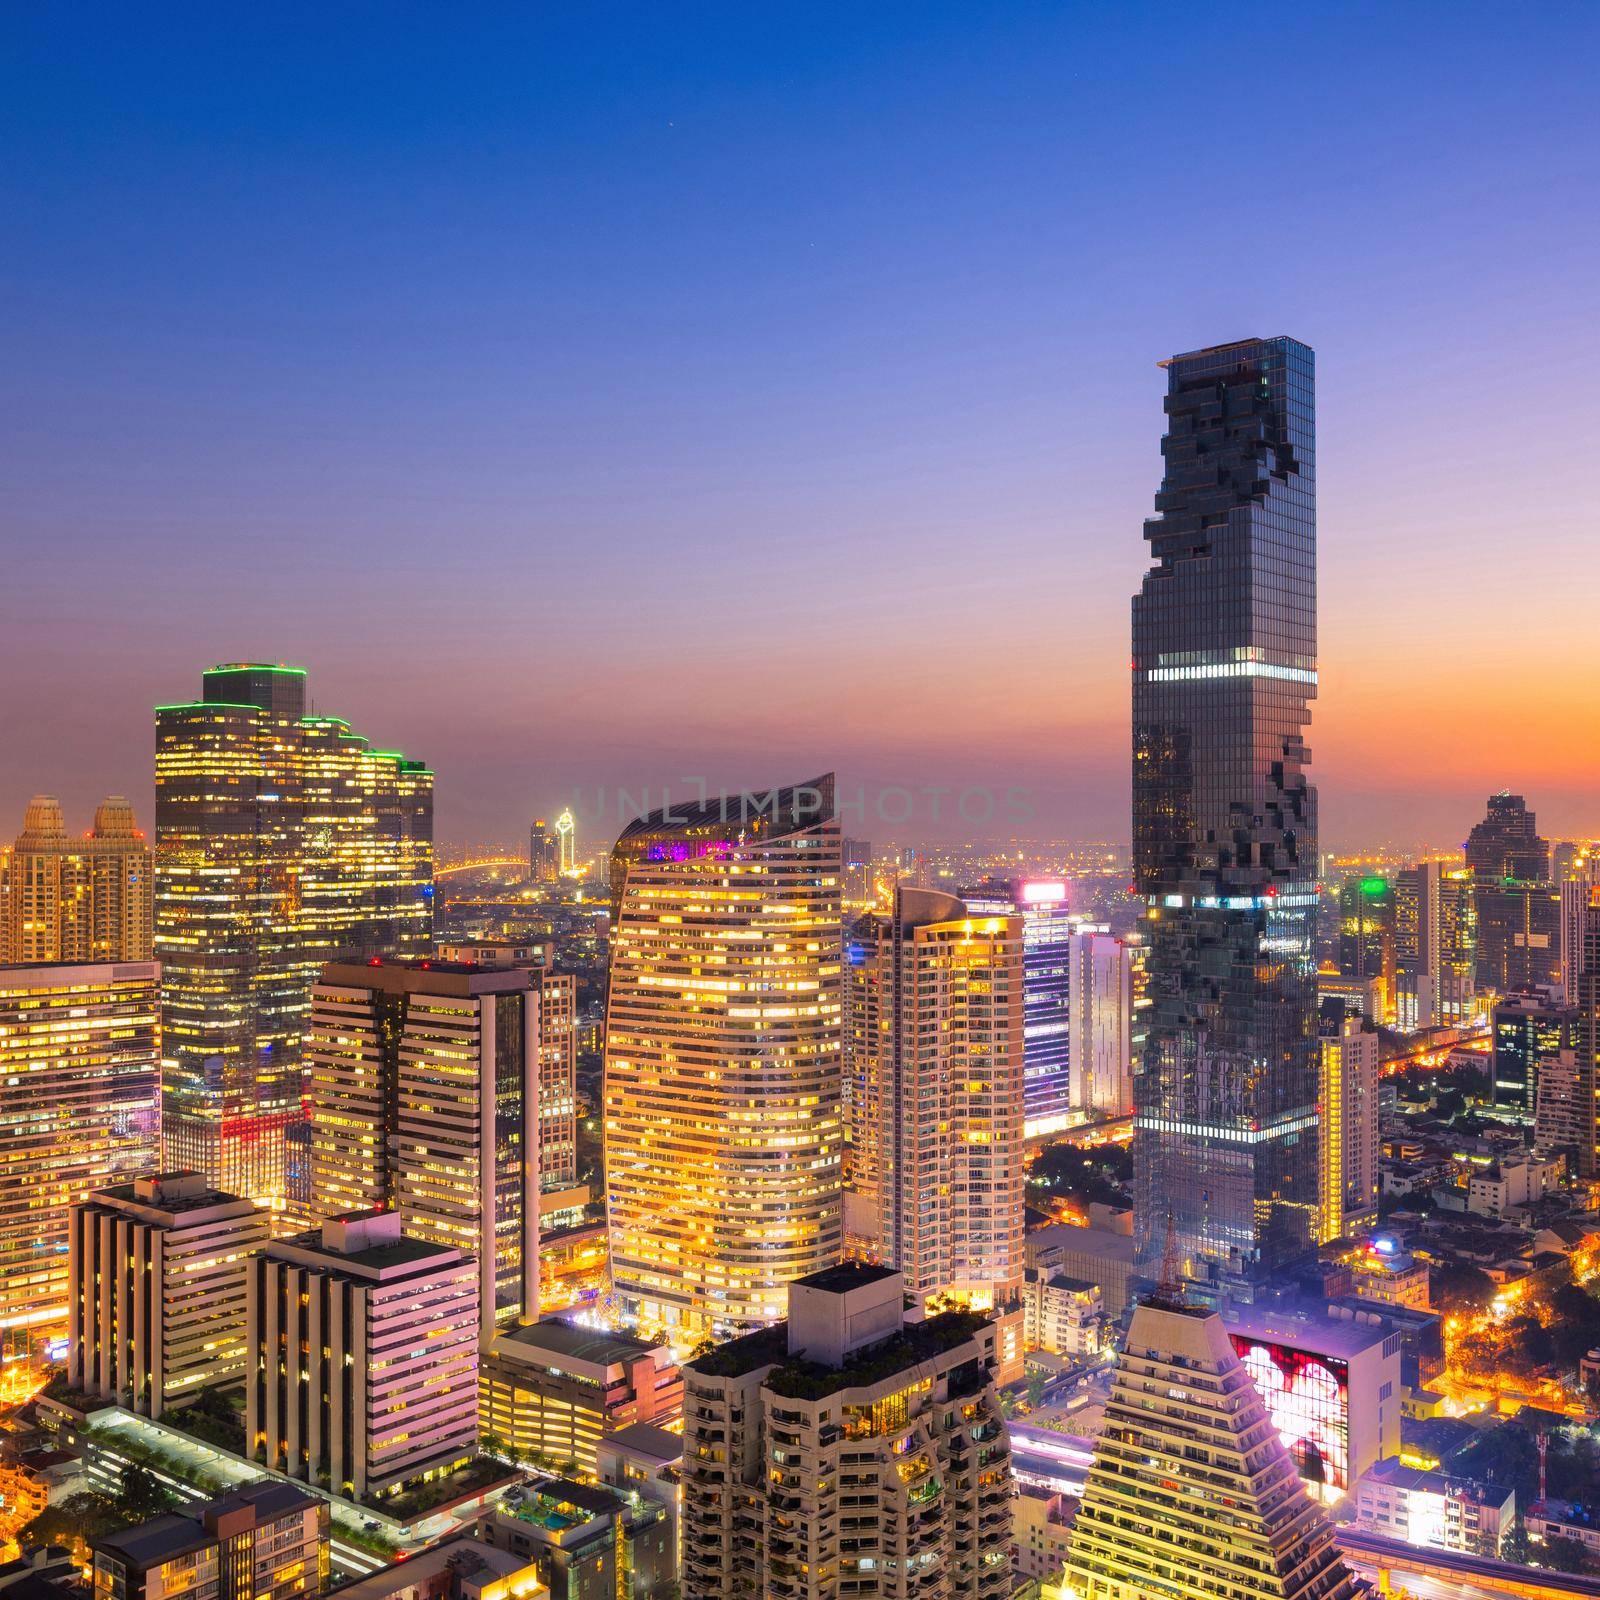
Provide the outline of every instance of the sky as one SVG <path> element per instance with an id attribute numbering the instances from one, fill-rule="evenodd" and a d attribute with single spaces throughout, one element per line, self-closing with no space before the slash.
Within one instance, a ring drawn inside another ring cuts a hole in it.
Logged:
<path id="1" fill-rule="evenodd" d="M 1548 835 L 1600 834 L 1600 476 L 1600 111 L 1600 6 L 1047 4 L 330 6 L 31 7 L 12 13 L 0 76 L 0 545 L 0 836 L 13 833 L 31 792 L 56 792 L 76 825 L 112 790 L 151 817 L 154 704 L 191 698 L 210 663 L 251 658 L 306 666 L 316 706 L 434 768 L 440 840 L 506 839 L 579 793 L 601 835 L 629 797 L 794 781 L 836 767 L 848 792 L 913 794 L 913 821 L 859 820 L 868 837 L 962 832 L 923 790 L 1016 792 L 1031 820 L 971 831 L 1127 837 L 1129 608 L 1158 477 L 1163 356 L 1240 337 L 1289 333 L 1317 349 L 1321 686 L 1310 738 L 1327 845 L 1456 843 L 1496 788 L 1526 792 Z"/>

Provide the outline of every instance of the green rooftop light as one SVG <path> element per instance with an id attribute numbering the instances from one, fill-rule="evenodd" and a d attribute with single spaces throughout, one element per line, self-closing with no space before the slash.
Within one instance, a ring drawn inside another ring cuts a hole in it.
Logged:
<path id="1" fill-rule="evenodd" d="M 1370 896 L 1380 895 L 1388 889 L 1387 881 L 1380 877 L 1370 877 L 1362 880 L 1361 885 L 1361 892 Z"/>

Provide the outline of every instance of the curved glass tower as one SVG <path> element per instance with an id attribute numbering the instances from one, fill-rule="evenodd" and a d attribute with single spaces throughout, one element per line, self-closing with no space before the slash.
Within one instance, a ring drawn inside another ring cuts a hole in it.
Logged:
<path id="1" fill-rule="evenodd" d="M 1315 802 L 1305 738 L 1316 682 L 1313 352 L 1283 337 L 1236 342 L 1168 360 L 1163 481 L 1145 531 L 1153 561 L 1133 602 L 1133 846 L 1137 889 L 1148 901 L 1150 1012 L 1146 1046 L 1135 1076 L 1136 1212 L 1145 1262 L 1153 1266 L 1164 1253 L 1169 1224 L 1182 1275 L 1206 1298 L 1251 1298 L 1261 1279 L 1306 1252 L 1316 1235 L 1318 1047 L 1315 1031 L 1313 927 L 1318 869 Z"/>
<path id="2" fill-rule="evenodd" d="M 786 1315 L 788 1283 L 837 1262 L 841 1251 L 841 843 L 831 775 L 792 789 L 711 799 L 703 805 L 648 814 L 626 827 L 612 852 L 613 930 L 605 1057 L 605 1160 L 612 1285 L 625 1320 L 684 1342 L 748 1330 Z"/>

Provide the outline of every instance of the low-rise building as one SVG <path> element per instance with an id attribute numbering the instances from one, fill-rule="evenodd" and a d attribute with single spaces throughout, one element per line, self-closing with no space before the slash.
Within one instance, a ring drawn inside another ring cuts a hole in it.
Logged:
<path id="1" fill-rule="evenodd" d="M 597 1472 L 596 1449 L 604 1435 L 634 1422 L 665 1423 L 681 1416 L 683 1377 L 668 1347 L 622 1334 L 597 1331 L 554 1318 L 510 1328 L 498 1332 L 479 1367 L 479 1414 L 482 1433 L 498 1438 L 512 1456 L 543 1461 L 590 1477 Z"/>
<path id="2" fill-rule="evenodd" d="M 1582 1545 L 1591 1555 L 1600 1556 L 1600 1515 L 1589 1508 L 1575 1503 L 1547 1498 L 1533 1503 L 1524 1515 L 1524 1527 L 1531 1538 L 1542 1541 L 1557 1537 L 1573 1540 Z"/>
<path id="3" fill-rule="evenodd" d="M 665 1507 L 634 1491 L 578 1483 L 570 1479 L 546 1478 L 511 1490 L 480 1524 L 480 1537 L 493 1546 L 533 1565 L 550 1591 L 550 1600 L 659 1600 L 677 1583 L 678 1570 L 672 1530 Z"/>
<path id="4" fill-rule="evenodd" d="M 329 1567 L 329 1511 L 325 1502 L 289 1484 L 266 1480 L 243 1487 L 202 1507 L 196 1515 L 165 1514 L 93 1542 L 93 1587 L 96 1600 L 165 1600 L 180 1593 L 187 1600 L 311 1600 L 326 1590 Z"/>
<path id="5" fill-rule="evenodd" d="M 1066 1560 L 1072 1517 L 1077 1503 L 1063 1492 L 1023 1483 L 1012 1501 L 1012 1531 L 1016 1572 L 1021 1579 L 1033 1581 L 1053 1577 L 1061 1571 Z"/>
<path id="6" fill-rule="evenodd" d="M 550 1592 L 532 1561 L 472 1537 L 457 1536 L 331 1591 L 328 1599 L 349 1600 L 550 1600 Z"/>
<path id="7" fill-rule="evenodd" d="M 1562 1167 L 1559 1157 L 1550 1157 L 1534 1154 L 1520 1159 L 1502 1160 L 1471 1176 L 1467 1184 L 1467 1209 L 1474 1214 L 1496 1218 L 1504 1217 L 1511 1208 L 1534 1204 L 1559 1183 Z"/>
<path id="8" fill-rule="evenodd" d="M 1028 1233 L 1025 1242 L 1026 1267 L 1037 1271 L 1092 1283 L 1101 1290 L 1104 1313 L 1111 1321 L 1119 1320 L 1131 1297 L 1133 1284 L 1138 1275 L 1137 1248 L 1133 1236 L 1118 1226 L 1051 1224 Z"/>
<path id="9" fill-rule="evenodd" d="M 1352 1258 L 1355 1295 L 1360 1299 L 1425 1311 L 1431 1310 L 1429 1268 L 1404 1249 L 1390 1235 L 1380 1234 L 1374 1236 L 1362 1251 Z"/>
<path id="10" fill-rule="evenodd" d="M 133 1183 L 91 1193 L 73 1209 L 70 1227 L 70 1379 L 79 1390 L 152 1418 L 194 1399 L 207 1388 L 240 1382 L 246 1371 L 246 1286 L 251 1262 L 267 1242 L 269 1218 L 249 1200 L 212 1189 L 199 1173 L 175 1173 L 137 1178 Z"/>
<path id="11" fill-rule="evenodd" d="M 634 1423 L 602 1438 L 596 1452 L 599 1482 L 615 1489 L 633 1492 L 655 1501 L 666 1509 L 670 1526 L 675 1566 L 681 1562 L 682 1480 L 683 1437 L 648 1423 Z"/>
<path id="12" fill-rule="evenodd" d="M 1392 1457 L 1369 1468 L 1357 1485 L 1355 1509 L 1357 1524 L 1371 1531 L 1409 1544 L 1495 1558 L 1500 1557 L 1502 1541 L 1515 1522 L 1515 1495 L 1513 1490 L 1414 1466 Z"/>
<path id="13" fill-rule="evenodd" d="M 70 1551 L 61 1545 L 46 1545 L 25 1550 L 17 1559 L 0 1563 L 0 1593 L 7 1600 L 88 1600 L 88 1591 Z"/>

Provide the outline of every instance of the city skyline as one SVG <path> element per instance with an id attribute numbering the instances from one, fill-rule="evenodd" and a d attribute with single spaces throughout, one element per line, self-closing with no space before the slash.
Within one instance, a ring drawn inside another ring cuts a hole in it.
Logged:
<path id="1" fill-rule="evenodd" d="M 1172 158 L 1163 112 L 1193 82 L 1231 69 L 1254 24 L 1038 12 L 820 20 L 813 31 L 730 14 L 678 31 L 635 11 L 624 28 L 529 18 L 450 40 L 319 18 L 317 50 L 280 17 L 187 37 L 113 22 L 66 53 L 41 18 L 18 29 L 9 196 L 19 244 L 4 318 L 12 360 L 10 644 L 29 687 L 0 710 L 6 814 L 43 790 L 80 816 L 109 791 L 148 815 L 148 707 L 186 693 L 196 667 L 243 656 L 307 666 L 329 704 L 440 772 L 440 837 L 512 837 L 578 787 L 660 785 L 688 770 L 734 792 L 770 771 L 834 769 L 868 784 L 1017 784 L 1038 796 L 1039 832 L 1119 839 L 1126 813 L 1126 607 L 1155 457 L 1145 424 L 1165 351 L 1293 329 L 1321 353 L 1323 681 L 1313 737 L 1328 839 L 1460 840 L 1489 791 L 1524 792 L 1554 838 L 1600 828 L 1584 784 L 1600 735 L 1584 704 L 1583 599 L 1598 578 L 1593 489 L 1569 443 L 1593 416 L 1595 210 L 1595 107 L 1581 72 L 1594 14 L 1552 7 L 1509 29 L 1459 27 L 1460 11 L 1348 9 L 1303 24 L 1294 94 L 1264 100 L 1260 137 L 1219 142 L 1200 168 Z M 903 669 L 908 642 L 959 629 L 972 651 Z M 1278 152 L 1295 171 L 1266 208 L 1217 205 L 1256 186 Z M 1164 258 L 1185 237 L 1205 247 L 1206 272 L 1172 274 Z M 814 552 L 806 581 L 769 581 L 798 540 Z M 1001 649 L 998 675 L 968 664 Z"/>

